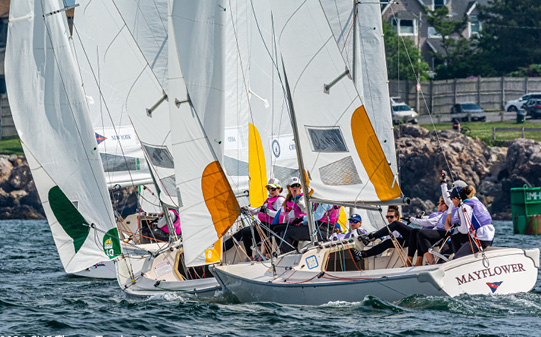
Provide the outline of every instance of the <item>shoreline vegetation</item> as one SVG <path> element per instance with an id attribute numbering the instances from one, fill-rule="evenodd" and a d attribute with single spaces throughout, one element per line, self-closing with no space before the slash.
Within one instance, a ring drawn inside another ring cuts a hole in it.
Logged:
<path id="1" fill-rule="evenodd" d="M 477 196 L 489 209 L 495 220 L 511 220 L 510 187 L 541 186 L 541 132 L 525 133 L 525 139 L 519 138 L 522 132 L 506 132 L 498 133 L 496 142 L 492 140 L 492 128 L 515 128 L 519 127 L 532 128 L 540 124 L 528 122 L 519 125 L 514 122 L 488 122 L 486 123 L 463 123 L 460 125 L 471 130 L 466 136 L 451 130 L 451 123 L 435 124 L 438 136 L 431 125 L 416 126 L 403 124 L 395 127 L 395 137 L 401 186 L 405 195 L 411 198 L 411 204 L 403 207 L 403 213 L 413 215 L 422 212 L 431 212 L 440 195 L 439 178 L 442 169 L 450 172 L 454 178 L 463 180 L 477 189 Z M 43 210 L 18 138 L 0 140 L 0 219 L 45 219 Z M 122 200 L 112 200 L 119 205 L 128 203 L 135 209 L 136 197 L 134 188 L 115 194 L 120 195 Z"/>

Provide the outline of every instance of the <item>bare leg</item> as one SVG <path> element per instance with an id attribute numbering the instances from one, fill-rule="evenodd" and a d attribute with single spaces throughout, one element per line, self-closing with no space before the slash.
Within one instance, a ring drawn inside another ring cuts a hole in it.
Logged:
<path id="1" fill-rule="evenodd" d="M 434 259 L 432 254 L 428 252 L 424 254 L 424 258 L 425 257 L 427 262 L 431 265 L 434 264 Z"/>

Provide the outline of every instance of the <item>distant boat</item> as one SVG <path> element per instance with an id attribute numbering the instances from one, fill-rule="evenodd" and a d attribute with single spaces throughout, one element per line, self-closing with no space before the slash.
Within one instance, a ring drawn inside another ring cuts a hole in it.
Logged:
<path id="1" fill-rule="evenodd" d="M 314 201 L 353 207 L 402 203 L 404 199 L 396 177 L 375 130 L 367 107 L 354 83 L 346 77 L 351 72 L 342 56 L 322 5 L 316 1 L 283 1 L 271 1 L 276 37 L 280 48 L 283 65 L 283 76 L 288 95 L 298 154 L 300 168 L 308 174 L 301 176 L 304 191 L 313 190 L 311 196 L 305 194 L 308 206 Z M 210 269 L 224 288 L 232 293 L 242 302 L 260 301 L 293 304 L 319 305 L 333 301 L 360 301 L 369 295 L 392 301 L 414 294 L 441 296 L 456 296 L 462 294 L 509 294 L 530 291 L 534 286 L 538 275 L 539 249 L 524 249 L 491 247 L 479 253 L 437 265 L 401 268 L 400 258 L 405 253 L 395 248 L 379 257 L 355 261 L 351 249 L 363 249 L 363 245 L 355 240 L 315 243 L 299 251 L 281 255 L 268 261 L 214 266 Z M 372 46 L 379 45 L 370 56 L 376 71 L 386 78 L 380 8 L 379 2 L 358 2 L 351 14 L 369 28 L 364 33 Z M 383 80 L 372 83 L 373 87 L 364 87 L 365 97 L 372 90 L 386 93 L 386 105 L 377 107 L 390 114 L 387 85 Z M 313 222 L 309 221 L 311 232 L 315 231 Z"/>

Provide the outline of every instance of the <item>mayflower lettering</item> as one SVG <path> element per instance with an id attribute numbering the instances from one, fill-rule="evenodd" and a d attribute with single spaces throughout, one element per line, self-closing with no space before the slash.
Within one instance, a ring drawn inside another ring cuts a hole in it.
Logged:
<path id="1" fill-rule="evenodd" d="M 459 286 L 460 285 L 489 277 L 495 276 L 512 273 L 522 272 L 526 271 L 522 263 L 516 264 L 511 264 L 484 269 L 472 272 L 472 273 L 465 274 L 460 277 L 456 277 Z"/>

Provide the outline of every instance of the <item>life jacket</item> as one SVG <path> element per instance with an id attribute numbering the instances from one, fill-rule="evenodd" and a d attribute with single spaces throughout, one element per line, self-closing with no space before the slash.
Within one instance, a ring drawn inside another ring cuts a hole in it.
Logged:
<path id="1" fill-rule="evenodd" d="M 325 212 L 325 214 L 318 221 L 325 223 L 329 223 L 334 225 L 338 220 L 340 212 L 340 206 L 333 206 L 332 208 Z M 313 209 L 314 213 L 319 205 L 319 204 L 315 203 Z"/>
<path id="2" fill-rule="evenodd" d="M 181 224 L 179 215 L 177 211 L 172 209 L 169 211 L 171 211 L 175 214 L 176 218 L 174 222 L 173 221 L 173 225 L 175 229 L 175 233 L 178 235 L 182 234 L 181 233 Z M 164 226 L 160 228 L 160 229 L 167 233 L 170 233 L 168 226 Z"/>
<path id="3" fill-rule="evenodd" d="M 264 204 L 268 210 L 269 209 L 270 209 L 274 211 L 278 211 L 273 208 L 274 202 L 280 198 L 284 198 L 282 196 L 278 195 L 278 196 L 271 198 L 267 198 L 267 199 Z M 268 214 L 260 212 L 258 214 L 258 219 L 263 222 L 269 223 L 269 224 L 273 222 L 274 218 Z M 283 221 L 284 215 L 280 212 L 279 216 L 280 218 L 280 223 Z"/>
<path id="4" fill-rule="evenodd" d="M 296 219 L 304 216 L 308 214 L 303 212 L 302 212 L 299 207 L 294 201 L 294 199 L 290 200 L 292 201 L 286 201 L 284 216 L 284 221 L 288 223 L 289 223 Z M 294 213 L 294 218 L 290 218 L 290 213 L 293 209 Z M 302 193 L 297 196 L 298 198 L 303 197 L 303 193 Z"/>
<path id="5" fill-rule="evenodd" d="M 464 204 L 468 205 L 473 208 L 472 225 L 476 230 L 481 227 L 492 224 L 492 219 L 490 214 L 485 205 L 481 203 L 478 199 L 465 199 Z"/>
<path id="6" fill-rule="evenodd" d="M 363 234 L 368 235 L 368 232 L 365 230 L 361 228 L 357 228 L 357 229 L 352 230 L 344 236 L 346 237 L 344 238 L 356 238 L 362 235 Z"/>
<path id="7" fill-rule="evenodd" d="M 477 199 L 466 199 L 462 204 L 468 205 L 472 208 L 473 212 L 471 221 L 474 229 L 476 230 L 482 226 L 488 225 L 492 223 L 492 219 L 488 211 L 484 205 Z M 455 216 L 455 213 L 458 217 L 457 210 L 461 207 L 455 207 L 452 212 L 452 220 Z"/>
<path id="8" fill-rule="evenodd" d="M 442 213 L 440 212 L 436 212 L 437 214 L 441 214 L 441 216 L 438 221 L 434 229 L 441 230 L 445 230 L 445 223 L 449 210 L 448 208 L 447 210 Z M 435 214 L 434 212 L 433 214 Z"/>

